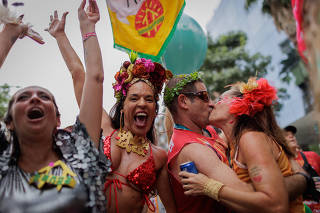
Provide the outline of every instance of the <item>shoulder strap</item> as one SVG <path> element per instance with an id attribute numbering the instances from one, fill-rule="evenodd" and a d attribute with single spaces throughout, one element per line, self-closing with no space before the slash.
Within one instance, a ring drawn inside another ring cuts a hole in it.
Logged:
<path id="1" fill-rule="evenodd" d="M 304 161 L 303 169 L 307 170 L 305 171 L 308 172 L 311 177 L 318 176 L 319 176 L 317 173 L 309 163 L 304 153 L 301 151 L 300 153 Z"/>

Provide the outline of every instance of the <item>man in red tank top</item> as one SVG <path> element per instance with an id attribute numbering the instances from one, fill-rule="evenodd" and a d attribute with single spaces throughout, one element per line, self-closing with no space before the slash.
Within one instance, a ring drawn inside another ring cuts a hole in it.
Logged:
<path id="1" fill-rule="evenodd" d="M 175 124 L 172 137 L 170 143 L 168 153 L 168 170 L 170 181 L 174 194 L 178 212 L 228 212 L 228 210 L 216 201 L 206 196 L 188 196 L 184 194 L 183 185 L 181 184 L 179 175 L 180 169 L 180 164 L 190 161 L 194 162 L 199 172 L 204 174 L 219 181 L 223 180 L 226 183 L 240 189 L 248 190 L 248 186 L 239 180 L 234 172 L 228 167 L 224 147 L 221 143 L 217 142 L 218 137 L 213 128 L 207 130 L 205 129 L 209 122 L 208 118 L 213 106 L 213 104 L 208 95 L 207 90 L 197 73 L 179 76 L 172 78 L 168 83 L 165 90 L 164 101 L 172 115 Z"/>

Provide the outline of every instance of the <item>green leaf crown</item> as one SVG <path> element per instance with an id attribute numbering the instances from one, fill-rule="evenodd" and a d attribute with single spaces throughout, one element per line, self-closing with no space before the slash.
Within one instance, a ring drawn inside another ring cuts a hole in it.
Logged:
<path id="1" fill-rule="evenodd" d="M 171 88 L 166 87 L 164 93 L 164 103 L 166 107 L 169 107 L 171 104 L 175 96 L 178 96 L 183 88 L 189 83 L 196 81 L 201 79 L 201 73 L 197 72 L 192 72 L 194 73 L 187 74 L 183 74 L 175 76 L 174 78 L 178 78 L 180 79 L 178 83 L 177 83 L 175 87 Z"/>

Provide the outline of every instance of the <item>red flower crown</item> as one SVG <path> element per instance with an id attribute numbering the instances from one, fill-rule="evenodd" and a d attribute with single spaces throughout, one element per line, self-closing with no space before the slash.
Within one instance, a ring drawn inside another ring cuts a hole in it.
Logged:
<path id="1" fill-rule="evenodd" d="M 270 106 L 274 103 L 272 102 L 277 99 L 277 92 L 276 88 L 270 85 L 266 79 L 262 78 L 256 81 L 255 77 L 249 79 L 247 84 L 241 82 L 239 86 L 240 87 L 240 91 L 243 95 L 243 97 L 234 97 L 231 103 L 230 113 L 235 114 L 238 116 L 245 114 L 252 117 L 258 112 L 262 111 L 264 108 L 264 106 Z"/>
<path id="2" fill-rule="evenodd" d="M 158 99 L 158 95 L 162 90 L 163 85 L 166 80 L 172 78 L 172 74 L 171 71 L 167 70 L 160 64 L 156 62 L 153 62 L 149 59 L 141 58 L 137 59 L 137 53 L 131 53 L 130 58 L 131 62 L 125 61 L 119 71 L 115 75 L 114 77 L 117 82 L 113 83 L 114 95 L 117 99 L 118 103 L 123 97 L 127 95 L 127 92 L 130 86 L 140 80 L 141 80 L 148 84 L 152 88 L 155 93 Z"/>

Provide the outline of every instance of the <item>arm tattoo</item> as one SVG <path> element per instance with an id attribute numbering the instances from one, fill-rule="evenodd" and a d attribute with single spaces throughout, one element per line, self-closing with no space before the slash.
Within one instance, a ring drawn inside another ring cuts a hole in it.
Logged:
<path id="1" fill-rule="evenodd" d="M 255 166 L 249 170 L 249 175 L 250 173 L 251 178 L 254 182 L 259 183 L 262 181 L 262 177 L 261 173 L 262 169 L 256 166 Z"/>

